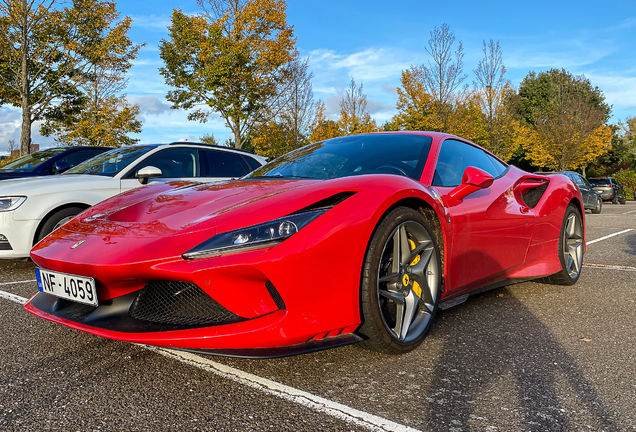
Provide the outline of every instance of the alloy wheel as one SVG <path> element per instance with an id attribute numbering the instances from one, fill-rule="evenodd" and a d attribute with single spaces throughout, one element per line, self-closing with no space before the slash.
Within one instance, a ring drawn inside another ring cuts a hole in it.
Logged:
<path id="1" fill-rule="evenodd" d="M 417 222 L 407 221 L 397 226 L 388 238 L 383 249 L 378 271 L 377 290 L 381 317 L 386 328 L 393 337 L 403 343 L 409 343 L 417 339 L 426 329 L 434 313 L 440 290 L 440 279 L 437 252 L 428 231 Z"/>
<path id="2" fill-rule="evenodd" d="M 584 251 L 583 230 L 581 220 L 577 213 L 572 212 L 567 219 L 563 237 L 563 245 L 562 249 L 563 253 L 563 260 L 565 264 L 565 270 L 572 279 L 576 279 L 581 271 Z"/>

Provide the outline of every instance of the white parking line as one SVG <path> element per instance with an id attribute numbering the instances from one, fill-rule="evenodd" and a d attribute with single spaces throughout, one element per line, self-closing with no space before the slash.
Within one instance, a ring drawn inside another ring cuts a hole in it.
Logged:
<path id="1" fill-rule="evenodd" d="M 29 299 L 14 294 L 2 291 L 0 291 L 0 298 L 2 298 L 24 305 L 28 300 Z"/>
<path id="2" fill-rule="evenodd" d="M 373 431 L 410 432 L 419 432 L 418 430 L 350 407 L 274 381 L 267 379 L 221 364 L 192 353 L 149 346 L 138 345 L 164 356 L 215 374 L 238 383 L 303 406 L 339 419 Z M 29 299 L 2 291 L 0 291 L 0 297 L 24 305 Z"/>
<path id="3" fill-rule="evenodd" d="M 636 267 L 622 266 L 617 266 L 598 264 L 583 264 L 583 267 L 604 269 L 615 270 L 629 271 L 636 272 Z"/>
<path id="4" fill-rule="evenodd" d="M 0 286 L 11 285 L 25 283 L 36 282 L 36 280 L 26 280 L 24 281 L 10 282 L 6 282 L 0 283 Z"/>
<path id="5" fill-rule="evenodd" d="M 636 210 L 631 210 L 633 211 L 629 211 L 621 214 L 628 214 L 636 212 Z"/>
<path id="6" fill-rule="evenodd" d="M 241 384 L 301 405 L 373 431 L 417 432 L 417 430 L 391 421 L 312 394 L 304 391 L 221 364 L 192 353 L 147 346 L 146 348 L 165 356 L 213 373 Z"/>
<path id="7" fill-rule="evenodd" d="M 587 242 L 586 244 L 589 245 L 608 239 L 612 237 L 620 235 L 634 230 L 632 229 L 627 229 L 622 231 L 605 236 L 598 239 Z"/>

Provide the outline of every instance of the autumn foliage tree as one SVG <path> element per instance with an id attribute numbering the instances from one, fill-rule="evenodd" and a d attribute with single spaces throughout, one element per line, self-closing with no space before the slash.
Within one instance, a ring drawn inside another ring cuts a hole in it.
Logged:
<path id="1" fill-rule="evenodd" d="M 583 76 L 574 76 L 566 71 L 557 69 L 537 74 L 531 73 L 525 78 L 520 87 L 521 112 L 526 120 L 522 145 L 527 152 L 526 156 L 534 165 L 560 171 L 571 169 L 584 168 L 592 161 L 610 149 L 612 134 L 611 128 L 605 124 L 609 117 L 611 109 L 604 101 L 604 97 L 600 89 L 596 88 Z"/>
<path id="2" fill-rule="evenodd" d="M 506 95 L 513 91 L 510 82 L 504 78 L 506 70 L 503 61 L 503 57 L 499 41 L 495 42 L 491 39 L 488 44 L 483 41 L 483 59 L 479 61 L 478 65 L 474 72 L 476 78 L 474 85 L 476 90 L 475 99 L 481 108 L 486 136 L 481 144 L 488 150 L 505 160 L 510 158 L 518 146 L 516 133 L 519 123 L 513 118 L 513 114 L 508 110 L 505 103 Z"/>
<path id="3" fill-rule="evenodd" d="M 255 125 L 268 123 L 277 113 L 270 108 L 277 106 L 285 84 L 289 82 L 287 65 L 296 57 L 293 28 L 286 23 L 286 5 L 284 0 L 197 0 L 204 13 L 192 17 L 177 9 L 173 11 L 169 38 L 160 42 L 160 54 L 166 66 L 159 70 L 167 84 L 175 89 L 168 92 L 167 98 L 172 104 L 172 108 L 192 110 L 187 117 L 191 120 L 206 121 L 212 112 L 219 113 L 233 133 L 235 146 L 240 149 L 249 138 Z"/>
<path id="4" fill-rule="evenodd" d="M 368 101 L 367 96 L 363 91 L 363 84 L 357 86 L 352 76 L 349 86 L 339 103 L 340 109 L 340 118 L 338 122 L 338 127 L 343 135 L 348 135 L 373 132 L 377 132 L 378 128 L 376 123 L 371 117 L 367 110 Z"/>
<path id="5" fill-rule="evenodd" d="M 253 134 L 252 143 L 257 153 L 269 157 L 276 157 L 303 146 L 308 143 L 315 114 L 315 103 L 313 99 L 313 89 L 312 82 L 313 74 L 309 70 L 309 58 L 302 60 L 297 58 L 287 65 L 289 82 L 284 85 L 284 89 L 277 105 L 271 108 L 276 114 L 272 115 L 270 121 L 256 126 Z"/>
<path id="6" fill-rule="evenodd" d="M 69 4 L 51 0 L 0 0 L 0 102 L 9 103 L 22 109 L 21 154 L 30 152 L 31 132 L 32 124 L 36 121 L 79 112 L 84 104 L 84 96 L 77 86 L 77 79 L 86 75 L 96 56 L 105 36 L 110 35 L 109 28 L 100 27 L 99 15 L 115 8 L 113 2 L 94 0 L 74 0 Z M 108 49 L 115 52 L 119 47 L 116 42 Z"/>
<path id="7" fill-rule="evenodd" d="M 127 85 L 126 73 L 130 68 L 142 45 L 133 43 L 127 36 L 132 20 L 128 17 L 118 22 L 119 14 L 114 3 L 103 3 L 99 8 L 88 10 L 81 16 L 75 17 L 91 23 L 87 31 L 93 33 L 86 36 L 92 41 L 90 46 L 79 47 L 89 62 L 84 72 L 73 77 L 72 80 L 83 95 L 83 106 L 78 109 L 63 103 L 57 106 L 42 127 L 42 134 L 46 136 L 55 135 L 57 142 L 67 145 L 118 146 L 134 144 L 137 140 L 128 136 L 129 133 L 140 133 L 142 124 L 137 118 L 140 106 L 129 104 L 123 91 Z"/>
<path id="8" fill-rule="evenodd" d="M 316 109 L 314 121 L 312 125 L 310 137 L 310 142 L 314 142 L 337 137 L 343 135 L 343 133 L 339 127 L 338 122 L 327 118 L 325 104 L 321 101 L 316 102 Z"/>

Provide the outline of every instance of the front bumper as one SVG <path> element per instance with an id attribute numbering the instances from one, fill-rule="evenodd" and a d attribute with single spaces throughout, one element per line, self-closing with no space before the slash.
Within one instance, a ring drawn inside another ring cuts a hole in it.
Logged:
<path id="1" fill-rule="evenodd" d="M 7 243 L 4 242 L 0 243 L 0 259 L 5 259 L 24 258 L 29 256 L 29 252 L 32 246 L 32 241 L 39 222 L 36 220 L 13 220 L 13 212 L 0 212 L 0 234 L 7 239 Z"/>

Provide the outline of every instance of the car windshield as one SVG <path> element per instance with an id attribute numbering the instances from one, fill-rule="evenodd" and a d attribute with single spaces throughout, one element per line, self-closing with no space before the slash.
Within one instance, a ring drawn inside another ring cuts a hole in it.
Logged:
<path id="1" fill-rule="evenodd" d="M 371 134 L 369 135 L 358 135 L 332 139 L 308 145 L 282 156 L 249 174 L 245 179 L 264 178 L 296 178 L 327 179 L 366 174 L 392 174 L 410 177 L 419 180 L 433 139 L 427 136 L 400 134 Z"/>
<path id="2" fill-rule="evenodd" d="M 103 153 L 80 164 L 64 173 L 63 175 L 84 174 L 106 176 L 113 177 L 141 156 L 156 147 L 152 146 L 132 146 L 113 150 Z"/>
<path id="3" fill-rule="evenodd" d="M 588 179 L 588 180 L 593 186 L 602 187 L 610 187 L 611 185 L 609 180 L 607 179 Z"/>
<path id="4" fill-rule="evenodd" d="M 53 148 L 26 155 L 12 161 L 0 167 L 0 172 L 32 172 L 39 166 L 57 155 L 67 150 L 60 148 Z"/>

